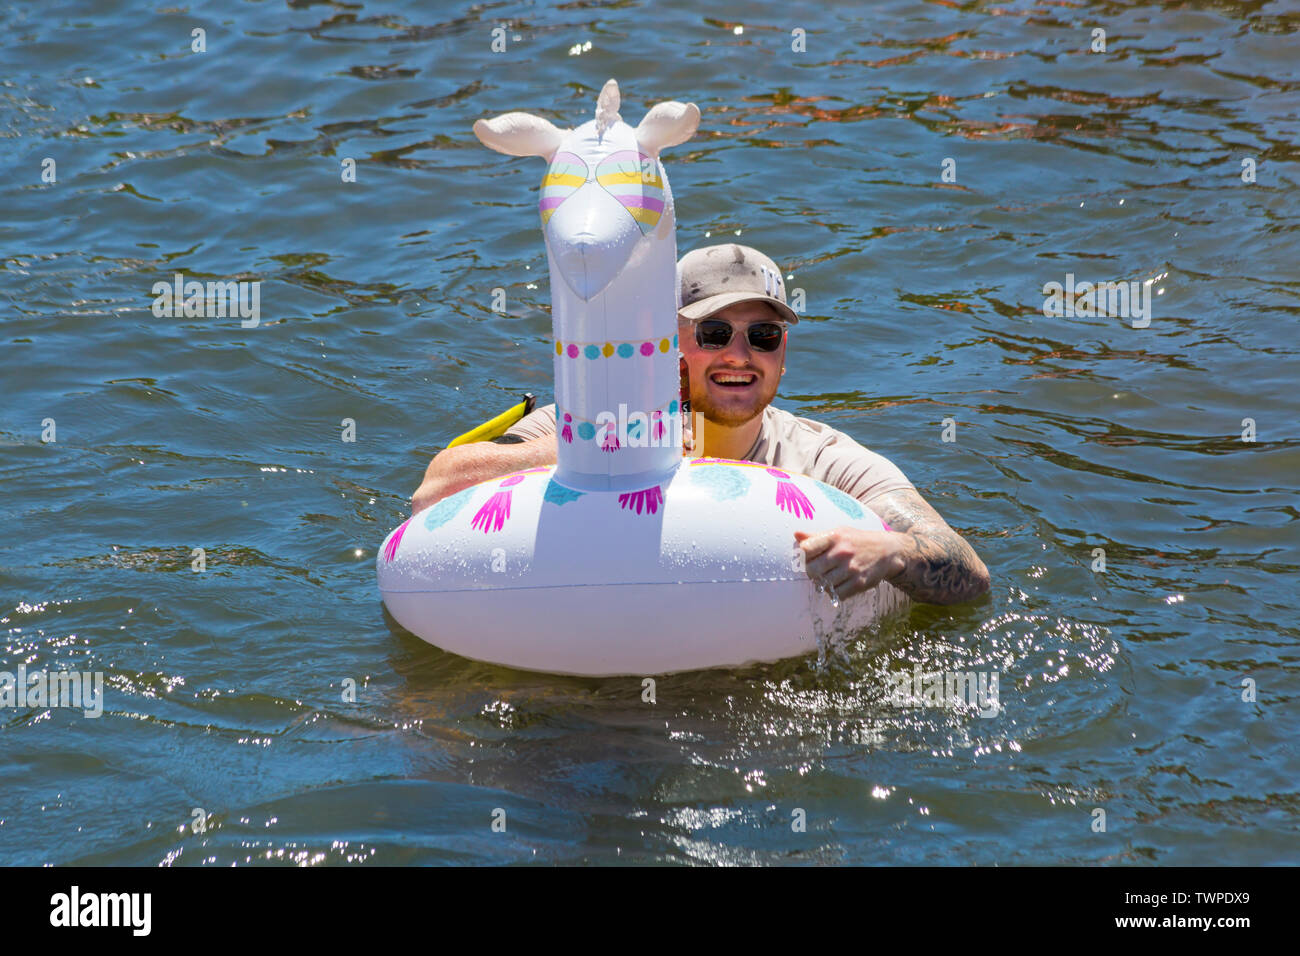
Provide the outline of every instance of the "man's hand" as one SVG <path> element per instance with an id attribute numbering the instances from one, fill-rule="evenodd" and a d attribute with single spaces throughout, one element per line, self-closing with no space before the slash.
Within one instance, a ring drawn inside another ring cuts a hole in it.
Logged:
<path id="1" fill-rule="evenodd" d="M 796 539 L 805 554 L 807 572 L 812 579 L 832 586 L 839 597 L 847 597 L 886 581 L 921 603 L 958 604 L 987 592 L 990 582 L 988 570 L 968 543 L 913 489 L 886 493 L 866 503 L 891 528 L 891 532 L 867 532 L 845 526 L 818 534 L 795 532 Z"/>
<path id="2" fill-rule="evenodd" d="M 806 571 L 813 580 L 832 589 L 839 598 L 845 598 L 870 589 L 900 573 L 905 567 L 900 536 L 886 531 L 875 532 L 845 526 L 815 534 L 802 531 L 795 531 L 795 538 L 804 553 Z"/>

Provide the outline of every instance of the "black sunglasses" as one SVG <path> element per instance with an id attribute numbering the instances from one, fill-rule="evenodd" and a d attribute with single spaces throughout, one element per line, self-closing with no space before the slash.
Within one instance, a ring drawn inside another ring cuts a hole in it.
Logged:
<path id="1" fill-rule="evenodd" d="M 728 321 L 717 319 L 705 319 L 697 322 L 695 326 L 695 336 L 697 344 L 701 349 L 717 350 L 727 347 L 734 333 L 732 325 Z M 748 343 L 755 351 L 772 352 L 779 349 L 785 330 L 784 325 L 774 322 L 759 322 L 749 326 L 747 330 Z"/>

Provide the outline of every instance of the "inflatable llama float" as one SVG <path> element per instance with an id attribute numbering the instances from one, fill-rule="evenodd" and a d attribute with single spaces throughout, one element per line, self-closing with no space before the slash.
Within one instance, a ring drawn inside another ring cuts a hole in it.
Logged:
<path id="1" fill-rule="evenodd" d="M 550 269 L 558 455 L 556 466 L 528 469 L 463 489 L 412 517 L 389 535 L 377 558 L 379 588 L 394 619 L 424 640 L 465 657 L 531 670 L 582 675 L 646 675 L 782 659 L 815 650 L 814 623 L 854 630 L 876 619 L 888 603 L 885 585 L 838 603 L 819 590 L 803 571 L 792 533 L 847 525 L 881 531 L 879 518 L 853 498 L 816 480 L 754 463 L 683 457 L 677 324 L 678 291 L 673 198 L 659 153 L 692 137 L 701 117 L 695 104 L 659 103 L 633 128 L 620 119 L 618 85 L 611 79 L 599 95 L 595 119 L 567 132 L 536 115 L 515 112 L 474 123 L 483 144 L 511 156 L 540 156 L 548 162 L 539 204 Z"/>

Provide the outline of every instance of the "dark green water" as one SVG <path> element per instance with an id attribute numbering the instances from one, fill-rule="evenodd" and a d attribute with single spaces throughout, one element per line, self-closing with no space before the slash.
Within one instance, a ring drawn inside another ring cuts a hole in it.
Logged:
<path id="1" fill-rule="evenodd" d="M 889 3 L 870 5 L 719 4 L 710 10 L 632 3 L 480 6 L 429 3 L 9 4 L 0 9 L 0 516 L 0 669 L 102 671 L 104 716 L 45 706 L 0 709 L 0 862 L 28 864 L 435 863 L 1296 863 L 1298 844 L 1297 400 L 1298 37 L 1295 6 L 1267 2 L 1154 4 Z M 490 154 L 469 133 L 474 118 L 524 108 L 567 126 L 585 120 L 608 77 L 618 77 L 630 121 L 659 99 L 694 100 L 705 113 L 699 137 L 665 155 L 678 203 L 680 251 L 735 236 L 772 254 L 807 296 L 778 405 L 844 429 L 892 459 L 983 555 L 995 579 L 990 601 L 954 610 L 919 608 L 836 658 L 662 678 L 649 705 L 637 680 L 564 680 L 477 664 L 433 649 L 385 618 L 374 583 L 374 557 L 435 450 L 530 389 L 549 401 L 551 368 L 546 263 L 535 208 L 540 162 Z M 1000 715 L 890 706 L 886 674 L 912 669 L 1000 672 Z M 261 280 L 261 320 L 154 317 L 151 287 L 179 270 L 191 278 Z M 1081 280 L 1155 280 L 1149 327 L 1116 316 L 1045 317 L 1042 287 L 1071 273 Z M 493 53 L 491 29 L 505 21 L 507 50 Z M 190 52 L 192 28 L 206 28 L 206 53 Z M 1106 30 L 1107 52 L 1090 53 L 1093 28 Z M 357 160 L 357 182 L 340 181 L 343 158 Z M 191 832 L 195 807 L 211 814 L 205 833 Z"/>

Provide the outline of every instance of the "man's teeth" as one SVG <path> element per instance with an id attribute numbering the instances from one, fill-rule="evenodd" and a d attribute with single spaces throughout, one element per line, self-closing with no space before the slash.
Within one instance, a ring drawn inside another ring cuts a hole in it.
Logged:
<path id="1" fill-rule="evenodd" d="M 712 377 L 714 381 L 721 384 L 747 384 L 754 380 L 754 376 L 750 375 L 717 374 Z"/>

